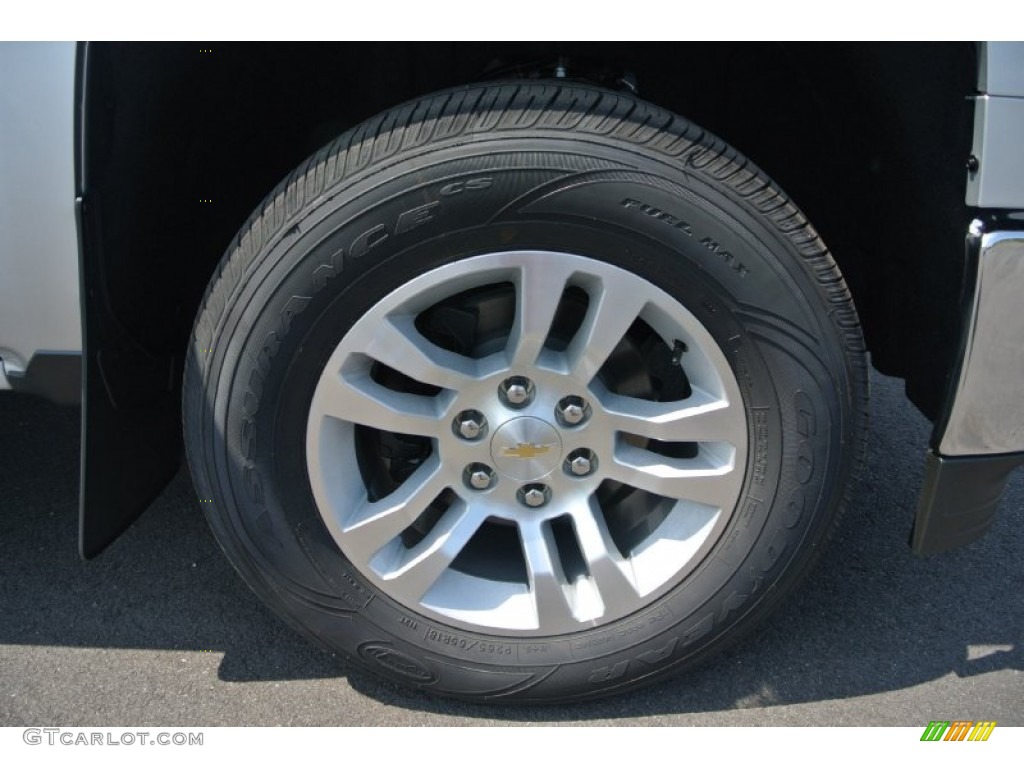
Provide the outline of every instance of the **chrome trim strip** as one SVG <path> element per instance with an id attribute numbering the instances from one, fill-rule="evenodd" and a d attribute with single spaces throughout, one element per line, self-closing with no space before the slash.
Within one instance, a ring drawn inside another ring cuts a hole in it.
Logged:
<path id="1" fill-rule="evenodd" d="M 948 419 L 940 436 L 936 435 L 939 453 L 947 456 L 1000 454 L 1024 451 L 1024 302 L 1024 232 L 998 231 L 981 235 L 974 292 L 963 356 Z M 980 224 L 976 222 L 971 228 L 975 233 Z"/>

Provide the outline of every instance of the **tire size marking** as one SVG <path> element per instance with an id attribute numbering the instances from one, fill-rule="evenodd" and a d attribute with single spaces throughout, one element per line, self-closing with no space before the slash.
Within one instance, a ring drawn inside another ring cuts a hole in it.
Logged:
<path id="1" fill-rule="evenodd" d="M 691 225 L 683 219 L 656 207 L 633 198 L 624 198 L 619 204 L 628 210 L 633 210 L 659 221 L 691 238 L 698 236 Z M 747 276 L 750 271 L 734 254 L 724 248 L 712 238 L 704 236 L 697 241 L 702 245 L 742 278 Z"/>
<path id="2" fill-rule="evenodd" d="M 478 655 L 494 657 L 517 656 L 513 645 L 509 643 L 474 639 L 446 632 L 434 627 L 428 627 L 424 635 L 424 640 L 447 647 L 469 652 Z"/>

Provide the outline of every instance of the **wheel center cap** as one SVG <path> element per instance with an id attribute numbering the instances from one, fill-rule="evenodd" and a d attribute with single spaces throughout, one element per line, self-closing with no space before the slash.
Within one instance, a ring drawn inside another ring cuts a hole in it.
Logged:
<path id="1" fill-rule="evenodd" d="M 538 480 L 548 475 L 558 467 L 561 460 L 562 448 L 558 432 L 551 424 L 539 418 L 524 416 L 505 422 L 493 435 L 491 442 L 491 455 L 493 463 L 500 473 L 518 482 L 528 482 Z"/>

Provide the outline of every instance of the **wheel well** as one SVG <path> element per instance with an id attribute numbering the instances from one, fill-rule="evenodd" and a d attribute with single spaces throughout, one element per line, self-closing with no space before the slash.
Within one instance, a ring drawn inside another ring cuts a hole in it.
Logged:
<path id="1" fill-rule="evenodd" d="M 160 414 L 166 436 L 179 433 L 181 368 L 187 337 L 207 283 L 236 231 L 275 184 L 312 152 L 347 128 L 396 103 L 449 86 L 496 76 L 553 74 L 558 62 L 567 76 L 613 82 L 630 72 L 643 98 L 673 110 L 722 137 L 767 171 L 805 211 L 832 250 L 852 290 L 876 368 L 906 379 L 912 401 L 934 418 L 948 377 L 959 332 L 958 306 L 969 212 L 964 205 L 964 161 L 969 151 L 976 54 L 972 44 L 884 45 L 540 44 L 194 44 L 92 44 L 80 50 L 79 186 L 84 201 L 82 209 L 88 399 L 103 398 L 105 412 Z"/>

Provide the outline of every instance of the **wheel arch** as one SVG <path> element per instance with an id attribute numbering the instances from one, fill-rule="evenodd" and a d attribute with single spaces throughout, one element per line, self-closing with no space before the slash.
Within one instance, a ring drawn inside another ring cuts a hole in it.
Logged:
<path id="1" fill-rule="evenodd" d="M 634 75 L 642 97 L 694 120 L 741 149 L 785 188 L 829 243 L 854 295 L 876 368 L 907 379 L 910 397 L 931 417 L 936 412 L 951 366 L 959 320 L 955 308 L 963 269 L 962 233 L 966 230 L 962 165 L 970 146 L 969 96 L 977 79 L 972 44 L 904 46 L 520 44 L 258 45 L 193 43 L 185 44 L 90 44 L 79 47 L 77 145 L 86 394 L 83 440 L 82 553 L 94 556 L 142 511 L 177 470 L 181 459 L 180 381 L 188 334 L 206 287 L 227 245 L 255 205 L 300 161 L 343 130 L 398 102 L 442 88 L 495 75 L 546 73 L 560 61 L 570 77 L 593 79 Z"/>

